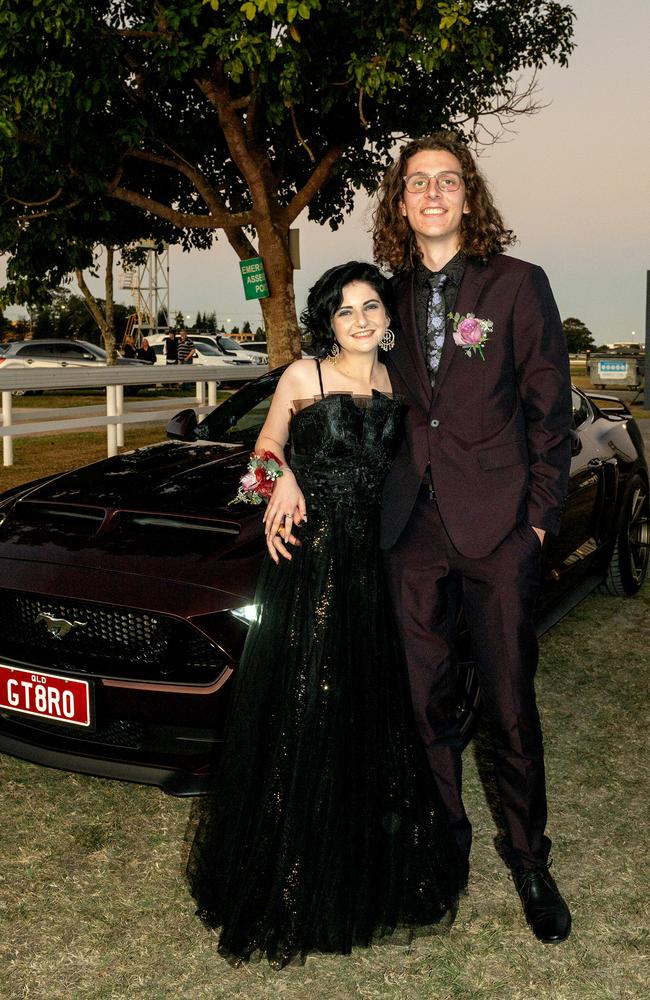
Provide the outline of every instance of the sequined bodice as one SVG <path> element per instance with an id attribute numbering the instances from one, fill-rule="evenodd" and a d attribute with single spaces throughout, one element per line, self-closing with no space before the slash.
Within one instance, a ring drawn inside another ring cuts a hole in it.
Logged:
<path id="1" fill-rule="evenodd" d="M 296 413 L 293 419 L 291 433 L 292 453 L 291 464 L 310 509 L 328 507 L 334 504 L 370 504 L 379 502 L 383 482 L 396 451 L 402 425 L 403 405 L 399 401 L 375 391 L 371 397 L 354 397 L 344 394 L 329 394 Z"/>

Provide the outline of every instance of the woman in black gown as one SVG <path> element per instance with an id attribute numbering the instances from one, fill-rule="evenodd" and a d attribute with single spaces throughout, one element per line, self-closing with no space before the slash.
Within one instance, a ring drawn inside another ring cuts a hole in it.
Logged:
<path id="1" fill-rule="evenodd" d="M 455 853 L 412 720 L 410 699 L 378 544 L 378 520 L 382 483 L 401 435 L 402 405 L 395 399 L 377 348 L 391 348 L 389 285 L 374 265 L 352 262 L 327 271 L 311 290 L 302 320 L 324 361 L 305 359 L 290 365 L 280 380 L 255 452 L 272 451 L 285 463 L 284 449 L 290 438 L 292 458 L 277 481 L 264 516 L 269 554 L 258 583 L 259 621 L 252 626 L 236 676 L 228 724 L 211 794 L 201 802 L 199 822 L 188 865 L 188 879 L 203 922 L 221 929 L 219 951 L 233 963 L 264 955 L 278 968 L 313 951 L 348 953 L 354 945 L 367 945 L 400 928 L 415 928 L 453 919 L 459 882 Z"/>

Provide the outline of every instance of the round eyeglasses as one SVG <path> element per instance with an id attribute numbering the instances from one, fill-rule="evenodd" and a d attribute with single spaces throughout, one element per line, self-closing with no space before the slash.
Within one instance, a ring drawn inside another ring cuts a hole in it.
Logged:
<path id="1" fill-rule="evenodd" d="M 404 182 L 407 192 L 414 194 L 421 194 L 426 193 L 429 188 L 432 181 L 440 192 L 452 193 L 458 191 L 463 180 L 463 175 L 455 171 L 444 171 L 433 175 L 429 175 L 422 172 L 418 172 L 404 177 Z"/>

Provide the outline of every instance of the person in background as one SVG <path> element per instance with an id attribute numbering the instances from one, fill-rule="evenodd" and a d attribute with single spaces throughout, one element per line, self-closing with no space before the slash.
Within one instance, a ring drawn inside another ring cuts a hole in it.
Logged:
<path id="1" fill-rule="evenodd" d="M 506 228 L 466 143 L 455 133 L 443 132 L 407 144 L 384 178 L 375 215 L 374 236 L 375 260 L 393 271 L 392 283 L 403 333 L 387 361 L 392 382 L 409 404 L 405 440 L 386 480 L 382 510 L 382 539 L 404 642 L 416 717 L 430 763 L 468 872 L 472 830 L 461 797 L 462 745 L 455 710 L 455 674 L 450 595 L 460 590 L 478 669 L 484 710 L 493 731 L 496 779 L 506 831 L 502 849 L 533 933 L 543 942 L 561 942 L 572 927 L 569 910 L 550 874 L 543 741 L 534 688 L 538 654 L 533 612 L 541 580 L 542 547 L 547 533 L 556 534 L 568 486 L 572 412 L 567 344 L 548 280 L 540 267 L 502 255 L 515 238 Z"/>
<path id="2" fill-rule="evenodd" d="M 197 354 L 195 347 L 192 341 L 188 336 L 186 329 L 181 329 L 178 344 L 178 362 L 181 364 L 192 364 L 194 358 Z"/>
<path id="3" fill-rule="evenodd" d="M 136 358 L 140 360 L 155 363 L 157 359 L 155 350 L 149 343 L 148 338 L 143 338 L 141 345 L 136 352 Z"/>
<path id="4" fill-rule="evenodd" d="M 179 341 L 176 336 L 176 330 L 171 329 L 164 341 L 164 353 L 167 365 L 176 365 L 179 361 L 178 353 L 179 345 Z"/>
<path id="5" fill-rule="evenodd" d="M 128 334 L 124 336 L 121 347 L 123 357 L 126 358 L 132 359 L 136 357 L 136 351 L 132 334 Z"/>

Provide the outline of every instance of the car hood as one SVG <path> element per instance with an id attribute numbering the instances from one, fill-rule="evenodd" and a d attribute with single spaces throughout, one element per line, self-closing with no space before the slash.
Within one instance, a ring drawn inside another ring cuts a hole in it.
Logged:
<path id="1" fill-rule="evenodd" d="M 28 587 L 38 579 L 50 589 L 55 576 L 68 594 L 70 586 L 97 594 L 108 589 L 125 600 L 142 590 L 141 577 L 147 577 L 151 594 L 162 586 L 169 592 L 169 581 L 212 592 L 221 591 L 223 595 L 248 596 L 259 563 L 262 546 L 261 516 L 257 508 L 230 507 L 248 452 L 217 444 L 168 442 L 117 456 L 46 481 L 21 497 L 9 510 L 0 530 L 0 561 L 15 579 L 26 580 Z M 63 567 L 75 567 L 79 572 L 70 575 Z M 214 602 L 211 607 L 229 603 L 225 599 Z"/>
<path id="2" fill-rule="evenodd" d="M 48 481 L 29 494 L 27 503 L 79 505 L 116 510 L 183 513 L 211 518 L 219 514 L 237 522 L 228 505 L 236 493 L 246 455 L 241 448 L 222 444 L 166 442 L 130 452 L 77 469 Z"/>

